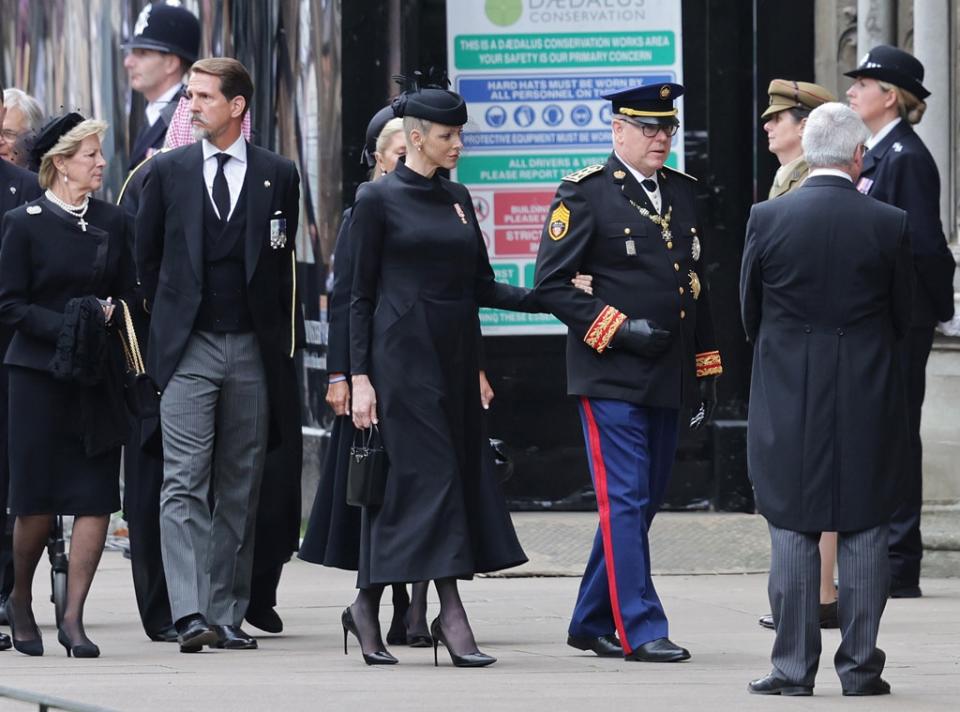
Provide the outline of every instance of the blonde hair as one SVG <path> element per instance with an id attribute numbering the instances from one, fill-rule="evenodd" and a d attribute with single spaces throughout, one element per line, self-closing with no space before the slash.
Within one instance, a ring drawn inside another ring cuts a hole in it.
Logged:
<path id="1" fill-rule="evenodd" d="M 900 87 L 882 81 L 878 81 L 880 88 L 884 91 L 894 91 L 896 95 L 898 111 L 900 118 L 912 124 L 919 124 L 927 106 L 925 102 L 917 98 L 913 93 Z"/>
<path id="2" fill-rule="evenodd" d="M 375 153 L 381 155 L 383 154 L 390 142 L 396 134 L 404 130 L 403 118 L 393 118 L 388 121 L 378 135 L 375 145 Z M 381 176 L 375 165 L 370 174 L 370 180 L 375 180 Z"/>
<path id="3" fill-rule="evenodd" d="M 62 136 L 54 146 L 42 157 L 38 177 L 40 188 L 49 189 L 55 184 L 58 172 L 53 159 L 59 156 L 66 158 L 71 158 L 79 151 L 81 143 L 87 138 L 94 135 L 101 139 L 107 130 L 109 125 L 104 121 L 92 119 L 86 119 Z"/>
<path id="4" fill-rule="evenodd" d="M 404 133 L 409 144 L 412 131 L 418 129 L 425 138 L 428 134 L 433 122 L 418 117 L 410 116 L 404 116 L 402 120 Z"/>

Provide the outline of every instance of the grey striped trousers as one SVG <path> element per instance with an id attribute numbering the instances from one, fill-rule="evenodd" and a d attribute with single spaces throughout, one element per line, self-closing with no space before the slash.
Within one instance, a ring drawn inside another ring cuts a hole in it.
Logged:
<path id="1" fill-rule="evenodd" d="M 813 686 L 821 652 L 821 632 L 819 626 L 819 592 L 820 578 L 819 533 L 805 533 L 779 528 L 769 523 L 772 549 L 768 593 L 776 630 L 776 636 L 771 657 L 774 674 L 797 685 Z M 860 689 L 882 674 L 886 655 L 876 646 L 880 620 L 886 604 L 890 579 L 887 549 L 887 525 L 883 525 L 862 531 L 838 533 L 838 565 L 839 573 L 838 610 L 842 640 L 833 660 L 843 689 Z"/>
<path id="2" fill-rule="evenodd" d="M 161 491 L 161 548 L 173 620 L 200 612 L 214 625 L 241 625 L 249 602 L 253 557 L 253 536 L 268 434 L 268 394 L 259 347 L 255 334 L 193 332 L 174 373 L 161 398 L 161 422 L 163 441 L 164 479 Z"/>

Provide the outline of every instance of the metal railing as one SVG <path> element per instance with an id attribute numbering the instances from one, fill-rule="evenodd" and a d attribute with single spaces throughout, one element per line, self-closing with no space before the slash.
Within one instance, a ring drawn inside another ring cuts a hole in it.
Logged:
<path id="1" fill-rule="evenodd" d="M 38 712 L 47 712 L 51 710 L 60 710 L 64 712 L 117 712 L 108 708 L 71 701 L 48 695 L 40 694 L 8 687 L 0 686 L 0 699 L 5 698 L 32 704 L 38 704 Z"/>

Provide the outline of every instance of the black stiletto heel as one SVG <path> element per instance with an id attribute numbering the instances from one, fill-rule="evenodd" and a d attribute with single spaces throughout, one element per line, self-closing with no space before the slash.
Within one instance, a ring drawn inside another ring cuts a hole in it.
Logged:
<path id="1" fill-rule="evenodd" d="M 390 665 L 395 664 L 399 661 L 385 649 L 376 651 L 368 654 L 362 651 L 362 645 L 358 629 L 349 606 L 342 612 L 341 621 L 344 632 L 344 646 L 345 654 L 347 654 L 347 631 L 353 634 L 361 645 L 361 652 L 364 662 L 368 665 Z"/>
<path id="2" fill-rule="evenodd" d="M 58 640 L 65 649 L 68 657 L 85 658 L 97 658 L 100 654 L 100 650 L 98 646 L 91 642 L 74 644 L 63 628 L 58 628 Z"/>
<path id="3" fill-rule="evenodd" d="M 5 609 L 11 631 L 11 637 L 13 646 L 17 651 L 29 656 L 42 656 L 44 652 L 44 648 L 40 631 L 33 618 L 32 611 L 30 615 L 34 630 L 36 634 L 36 638 L 24 641 L 17 640 L 14 619 L 11 609 L 11 602 L 8 597 Z"/>
<path id="4" fill-rule="evenodd" d="M 453 664 L 457 667 L 482 667 L 487 666 L 496 662 L 496 658 L 483 653 L 478 650 L 476 652 L 459 655 L 453 652 L 445 636 L 438 616 L 432 623 L 430 628 L 433 641 L 435 666 L 438 666 L 438 646 L 442 642 L 450 655 Z"/>

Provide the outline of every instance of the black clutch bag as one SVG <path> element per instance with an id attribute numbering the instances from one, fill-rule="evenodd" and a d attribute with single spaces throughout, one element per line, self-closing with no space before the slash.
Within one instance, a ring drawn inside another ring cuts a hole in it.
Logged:
<path id="1" fill-rule="evenodd" d="M 131 414 L 142 419 L 152 418 L 159 416 L 160 392 L 152 378 L 145 371 L 144 364 L 129 308 L 124 301 L 120 300 L 119 305 L 123 315 L 123 324 L 120 334 L 126 362 L 126 371 L 124 375 L 124 394 L 126 405 Z"/>
<path id="2" fill-rule="evenodd" d="M 353 443 L 350 449 L 349 463 L 347 476 L 346 501 L 348 505 L 364 507 L 376 507 L 382 505 L 386 484 L 388 461 L 377 425 L 365 430 L 358 430 L 355 434 Z"/>

